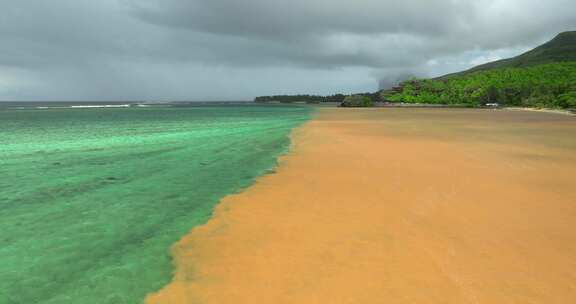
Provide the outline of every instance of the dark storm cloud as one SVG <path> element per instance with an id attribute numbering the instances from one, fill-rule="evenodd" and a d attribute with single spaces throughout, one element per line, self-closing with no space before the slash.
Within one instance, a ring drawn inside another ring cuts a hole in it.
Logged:
<path id="1" fill-rule="evenodd" d="M 126 2 L 131 8 L 134 15 L 148 22 L 173 28 L 211 34 L 217 37 L 240 37 L 258 49 L 244 52 L 245 43 L 238 43 L 236 50 L 244 56 L 233 62 L 239 63 L 262 56 L 266 59 L 275 58 L 295 64 L 335 66 L 345 65 L 379 67 L 417 66 L 437 56 L 459 53 L 476 48 L 493 49 L 531 45 L 556 33 L 573 27 L 576 23 L 576 7 L 571 0 L 539 1 L 533 0 L 503 1 L 412 0 L 394 1 L 370 0 L 296 0 L 292 1 L 272 0 L 203 0 L 191 1 L 169 0 L 144 2 L 134 1 Z"/>
<path id="2" fill-rule="evenodd" d="M 0 99 L 241 99 L 260 94 L 285 93 L 331 93 L 376 90 L 380 78 L 387 86 L 408 75 L 427 76 L 460 70 L 482 62 L 514 55 L 553 37 L 557 32 L 576 29 L 576 7 L 571 0 L 538 1 L 534 0 L 302 0 L 285 1 L 275 0 L 102 0 L 98 1 L 78 0 L 0 0 Z"/>
<path id="3" fill-rule="evenodd" d="M 280 0 L 246 0 L 242 1 L 226 0 L 209 0 L 187 1 L 170 0 L 164 1 L 156 0 L 143 3 L 139 1 L 130 2 L 136 14 L 145 19 L 162 24 L 191 28 L 212 33 L 258 37 L 276 40 L 307 35 L 322 35 L 332 33 L 377 33 L 388 32 L 441 34 L 450 31 L 451 25 L 444 20 L 463 22 L 474 16 L 473 3 L 462 1 L 428 0 L 381 1 L 375 0 L 317 0 L 313 1 L 305 0 L 284 1 Z M 437 18 L 433 11 L 442 12 L 445 18 Z"/>

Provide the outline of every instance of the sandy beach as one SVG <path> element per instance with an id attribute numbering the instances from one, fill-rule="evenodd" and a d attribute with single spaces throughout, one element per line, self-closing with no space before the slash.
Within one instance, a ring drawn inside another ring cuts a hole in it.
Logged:
<path id="1" fill-rule="evenodd" d="M 174 279 L 168 286 L 147 298 L 148 304 L 196 303 L 233 304 L 254 303 L 299 303 L 576 303 L 576 139 L 576 120 L 569 116 L 535 112 L 456 109 L 350 109 L 320 108 L 312 120 L 294 132 L 291 152 L 282 158 L 275 173 L 261 177 L 255 185 L 222 201 L 208 223 L 193 230 L 172 248 L 176 267 Z"/>

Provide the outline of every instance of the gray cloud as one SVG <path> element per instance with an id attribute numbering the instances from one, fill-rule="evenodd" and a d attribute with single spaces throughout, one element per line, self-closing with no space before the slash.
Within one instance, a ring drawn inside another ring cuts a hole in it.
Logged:
<path id="1" fill-rule="evenodd" d="M 101 0 L 97 1 L 79 0 L 0 0 L 0 100 L 50 99 L 101 99 L 246 99 L 260 94 L 289 93 L 332 93 L 376 90 L 380 79 L 387 86 L 408 75 L 433 76 L 464 69 L 490 60 L 515 55 L 548 39 L 559 32 L 576 28 L 576 7 L 571 0 L 551 0 L 547 2 L 532 0 L 294 0 L 289 2 L 277 0 Z"/>
<path id="2" fill-rule="evenodd" d="M 357 0 L 353 2 L 346 0 L 294 0 L 290 2 L 279 0 L 212 1 L 208 0 L 188 1 L 169 0 L 165 1 L 156 0 L 143 4 L 139 1 L 127 2 L 141 18 L 161 24 L 189 28 L 212 33 L 258 37 L 275 40 L 283 39 L 290 36 L 298 39 L 303 36 L 320 36 L 333 33 L 382 33 L 383 29 L 392 32 L 404 33 L 408 32 L 415 33 L 442 34 L 450 31 L 450 24 L 430 13 L 434 10 L 444 13 L 445 19 L 461 23 L 470 18 L 474 18 L 473 2 L 457 1 L 433 0 L 424 1 L 418 0 L 390 1 L 368 0 Z"/>

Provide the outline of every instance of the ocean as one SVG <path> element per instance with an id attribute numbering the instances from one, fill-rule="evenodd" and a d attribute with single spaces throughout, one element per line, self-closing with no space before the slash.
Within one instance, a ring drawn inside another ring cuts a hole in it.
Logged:
<path id="1" fill-rule="evenodd" d="M 289 148 L 291 130 L 308 120 L 312 108 L 304 106 L 223 105 L 215 106 L 94 107 L 72 108 L 68 105 L 55 107 L 37 105 L 0 108 L 0 303 L 73 303 L 78 304 L 141 303 L 146 295 L 163 287 L 171 278 L 173 270 L 169 248 L 195 226 L 205 223 L 219 200 L 252 184 L 257 177 L 274 169 L 278 156 Z"/>

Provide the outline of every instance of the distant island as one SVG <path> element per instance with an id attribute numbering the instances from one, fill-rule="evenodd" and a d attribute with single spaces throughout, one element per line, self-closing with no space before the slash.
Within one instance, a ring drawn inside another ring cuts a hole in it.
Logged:
<path id="1" fill-rule="evenodd" d="M 282 103 L 325 103 L 329 102 L 338 103 L 344 106 L 363 107 L 386 104 L 415 104 L 461 106 L 468 107 L 505 106 L 566 109 L 576 109 L 576 30 L 559 34 L 552 40 L 532 50 L 513 58 L 487 63 L 459 73 L 455 73 L 432 79 L 408 79 L 394 88 L 373 93 L 363 93 L 350 96 L 339 94 L 329 96 L 295 95 L 261 96 L 254 100 L 259 103 L 277 102 Z"/>

